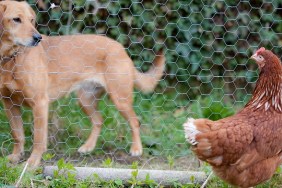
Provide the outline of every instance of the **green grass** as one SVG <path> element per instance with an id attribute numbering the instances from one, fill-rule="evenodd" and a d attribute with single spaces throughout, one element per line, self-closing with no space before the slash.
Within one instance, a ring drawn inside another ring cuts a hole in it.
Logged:
<path id="1" fill-rule="evenodd" d="M 144 156 L 162 156 L 166 159 L 166 156 L 183 156 L 191 153 L 187 148 L 187 144 L 184 139 L 184 134 L 182 129 L 182 125 L 185 121 L 187 117 L 192 115 L 184 107 L 188 101 L 175 100 L 176 96 L 172 95 L 152 94 L 154 95 L 142 95 L 136 92 L 135 99 L 134 108 L 141 122 L 141 137 L 144 148 Z M 81 110 L 78 104 L 75 95 L 71 95 L 56 102 L 50 106 L 49 121 L 49 152 L 58 155 L 63 155 L 68 156 L 77 155 L 77 150 L 84 142 L 90 133 L 92 126 L 89 120 Z M 129 125 L 121 116 L 111 101 L 106 96 L 99 102 L 99 108 L 104 118 L 104 123 L 101 134 L 98 140 L 97 146 L 91 155 L 103 155 L 111 153 L 120 153 L 128 154 L 131 143 L 131 133 Z M 2 153 L 5 155 L 11 152 L 13 142 L 11 138 L 9 123 L 3 111 L 1 111 L 0 115 L 1 127 L 1 134 L 0 141 L 3 145 L 4 150 Z M 30 152 L 32 144 L 32 135 L 31 131 L 32 125 L 32 115 L 30 109 L 24 108 L 23 111 L 24 126 L 26 135 L 26 151 Z"/>
<path id="2" fill-rule="evenodd" d="M 84 180 L 76 180 L 75 177 L 74 165 L 69 162 L 65 162 L 62 158 L 57 163 L 58 170 L 54 170 L 53 177 L 43 177 L 41 167 L 33 170 L 27 170 L 22 179 L 18 187 L 38 187 L 67 188 L 71 187 L 76 188 L 98 187 L 113 188 L 132 187 L 141 188 L 145 187 L 147 188 L 162 187 L 162 185 L 157 184 L 148 174 L 144 181 L 137 180 L 138 170 L 140 167 L 137 162 L 132 163 L 131 167 L 128 167 L 133 169 L 131 177 L 127 182 L 123 182 L 119 179 L 114 179 L 110 181 L 104 181 L 96 173 Z M 6 158 L 0 158 L 0 187 L 13 187 L 18 181 L 20 174 L 23 169 L 23 165 L 11 165 Z M 265 183 L 258 186 L 255 188 L 278 188 L 282 186 L 282 176 L 280 169 L 274 174 L 273 178 Z M 209 181 L 205 188 L 233 188 L 231 186 L 221 180 L 217 177 L 213 176 Z M 184 185 L 179 183 L 180 182 L 174 181 L 170 187 L 177 188 L 198 188 L 202 185 L 196 184 L 188 184 Z M 206 171 L 208 176 L 210 170 L 209 166 L 202 166 L 202 170 Z M 106 166 L 107 168 L 112 166 Z"/>
<path id="3" fill-rule="evenodd" d="M 224 105 L 219 101 L 215 101 L 211 98 L 199 98 L 191 102 L 174 94 L 160 94 L 144 95 L 136 91 L 135 96 L 134 108 L 138 116 L 141 123 L 141 137 L 144 149 L 144 153 L 143 157 L 147 158 L 156 157 L 160 157 L 165 160 L 170 156 L 175 158 L 185 156 L 191 153 L 185 140 L 182 125 L 188 117 L 204 117 L 212 119 L 219 119 L 233 114 L 234 110 L 232 104 Z M 72 156 L 77 157 L 77 150 L 84 142 L 90 133 L 92 126 L 89 120 L 81 110 L 77 102 L 75 95 L 71 95 L 54 103 L 50 106 L 49 121 L 49 141 L 48 152 L 57 156 L 72 158 Z M 98 156 L 121 154 L 119 155 L 128 155 L 131 143 L 131 134 L 130 127 L 127 123 L 121 116 L 111 101 L 104 95 L 99 104 L 99 109 L 104 119 L 104 124 L 95 149 L 89 156 L 99 157 Z M 6 155 L 11 152 L 13 143 L 11 137 L 9 123 L 2 109 L 0 114 L 1 130 L 0 143 L 2 143 L 2 155 Z M 30 109 L 24 108 L 23 111 L 24 126 L 26 135 L 26 149 L 27 153 L 31 151 L 32 143 L 32 114 Z"/>
<path id="4" fill-rule="evenodd" d="M 124 167 L 128 168 L 134 161 L 138 161 L 138 167 L 142 168 L 184 170 L 199 170 L 197 166 L 197 162 L 189 150 L 189 146 L 185 140 L 182 125 L 188 117 L 193 117 L 198 118 L 202 117 L 216 120 L 233 114 L 244 105 L 242 103 L 234 105 L 231 100 L 221 100 L 223 96 L 213 95 L 206 97 L 200 97 L 195 100 L 188 100 L 177 94 L 167 94 L 157 93 L 148 95 L 144 95 L 136 92 L 135 97 L 134 108 L 141 122 L 141 136 L 144 149 L 144 153 L 141 158 L 133 158 L 128 155 L 131 143 L 131 134 L 129 126 L 116 109 L 113 104 L 106 96 L 102 98 L 99 104 L 99 108 L 105 120 L 102 131 L 95 149 L 91 154 L 85 155 L 78 154 L 77 150 L 87 138 L 92 127 L 89 120 L 81 110 L 77 103 L 76 96 L 73 94 L 54 103 L 50 107 L 49 120 L 49 142 L 47 155 L 44 156 L 44 164 L 55 164 L 62 158 L 76 166 L 86 165 L 90 166 L 122 168 Z M 45 180 L 42 176 L 40 169 L 25 174 L 22 185 L 30 187 L 31 178 L 38 187 L 47 185 L 54 187 L 123 187 L 118 179 L 111 182 L 104 182 L 97 177 L 95 181 L 71 181 L 58 178 Z M 6 164 L 0 168 L 0 184 L 14 185 L 23 167 L 22 165 L 10 165 L 5 158 L 0 158 L 0 165 Z M 0 113 L 1 131 L 0 135 L 1 153 L 2 157 L 10 153 L 12 149 L 13 140 L 11 139 L 9 123 L 2 109 Z M 32 147 L 32 115 L 30 109 L 23 107 L 23 115 L 25 132 L 27 141 L 25 147 L 26 153 L 25 160 L 28 156 Z M 282 187 L 282 182 L 281 173 L 277 173 L 272 180 L 262 185 L 258 188 L 275 187 Z M 214 176 L 209 182 L 208 187 L 229 187 L 223 182 Z M 155 187 L 149 177 L 146 183 L 137 181 L 132 178 L 132 184 L 143 187 Z M 176 182 L 173 187 L 198 187 L 198 185 L 181 185 Z M 206 167 L 207 174 L 210 171 L 210 167 Z"/>

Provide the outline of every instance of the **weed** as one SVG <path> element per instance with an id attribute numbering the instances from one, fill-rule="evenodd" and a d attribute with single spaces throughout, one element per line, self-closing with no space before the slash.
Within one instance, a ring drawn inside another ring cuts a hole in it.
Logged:
<path id="1" fill-rule="evenodd" d="M 102 166 L 105 168 L 112 168 L 113 166 L 113 162 L 111 158 L 108 158 L 102 162 Z"/>
<path id="2" fill-rule="evenodd" d="M 167 158 L 169 166 L 169 169 L 172 169 L 174 166 L 174 159 L 170 154 Z"/>
<path id="3" fill-rule="evenodd" d="M 138 169 L 138 165 L 139 165 L 138 161 L 134 161 L 131 165 L 131 168 L 137 170 Z"/>
<path id="4" fill-rule="evenodd" d="M 131 179 L 129 180 L 128 181 L 129 184 L 133 186 L 131 187 L 142 185 L 142 182 L 137 179 L 138 173 L 138 162 L 134 161 L 136 162 L 133 162 L 131 166 L 133 170 L 131 173 Z"/>
<path id="5" fill-rule="evenodd" d="M 9 185 L 10 184 L 14 184 L 16 180 L 17 180 L 20 175 L 21 171 L 21 168 L 18 166 L 12 166 L 9 162 L 7 158 L 0 158 L 0 180 L 1 184 Z"/>
<path id="6" fill-rule="evenodd" d="M 58 170 L 55 170 L 53 175 L 54 177 L 53 181 L 51 182 L 50 186 L 55 187 L 67 188 L 76 185 L 77 181 L 75 177 L 76 176 L 75 171 L 75 170 L 74 166 L 70 163 L 67 163 L 63 160 L 65 159 L 60 159 L 57 163 Z"/>
<path id="7" fill-rule="evenodd" d="M 158 185 L 153 179 L 151 179 L 149 174 L 147 174 L 143 184 L 149 186 L 151 188 L 152 188 Z"/>
<path id="8" fill-rule="evenodd" d="M 49 161 L 55 157 L 55 154 L 47 153 L 45 154 L 44 154 L 42 158 L 43 158 L 44 161 Z"/>
<path id="9" fill-rule="evenodd" d="M 98 174 L 93 174 L 93 179 L 95 180 L 90 180 L 87 182 L 91 182 L 89 187 L 97 187 L 118 188 L 123 188 L 124 186 L 122 180 L 116 179 L 117 180 L 104 181 L 104 180 L 100 178 Z"/>

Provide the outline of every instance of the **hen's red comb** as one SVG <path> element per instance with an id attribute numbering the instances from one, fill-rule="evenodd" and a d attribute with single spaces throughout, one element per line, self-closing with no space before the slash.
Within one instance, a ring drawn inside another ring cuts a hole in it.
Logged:
<path id="1" fill-rule="evenodd" d="M 262 52 L 266 50 L 264 49 L 266 48 L 262 47 L 256 51 L 256 54 Z"/>

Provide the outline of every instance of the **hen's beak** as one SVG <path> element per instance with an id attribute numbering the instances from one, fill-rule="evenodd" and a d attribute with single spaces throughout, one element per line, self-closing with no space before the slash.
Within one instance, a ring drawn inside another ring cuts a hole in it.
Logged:
<path id="1" fill-rule="evenodd" d="M 258 55 L 256 53 L 249 58 L 255 61 L 259 60 L 258 59 Z"/>
<path id="2" fill-rule="evenodd" d="M 258 65 L 261 70 L 264 66 L 266 64 L 264 63 L 266 62 L 262 61 L 263 60 L 259 58 L 259 54 L 258 56 L 256 52 L 255 54 L 250 57 L 250 59 L 254 60 Z"/>

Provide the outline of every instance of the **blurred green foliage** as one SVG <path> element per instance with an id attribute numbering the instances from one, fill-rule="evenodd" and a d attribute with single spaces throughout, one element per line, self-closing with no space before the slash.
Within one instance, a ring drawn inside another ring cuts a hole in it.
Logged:
<path id="1" fill-rule="evenodd" d="M 226 102 L 218 101 L 214 99 L 214 95 L 210 97 L 202 98 L 200 97 L 193 103 L 189 106 L 189 109 L 192 113 L 193 111 L 193 117 L 196 118 L 207 118 L 215 121 L 232 115 L 235 113 L 234 106 L 231 105 Z"/>
<path id="2" fill-rule="evenodd" d="M 263 45 L 277 53 L 281 52 L 282 38 L 281 1 L 240 1 L 236 0 L 216 1 L 208 0 L 204 1 L 192 0 L 156 0 L 152 1 L 146 0 L 135 0 L 131 1 L 125 0 L 99 0 L 95 1 L 85 0 L 62 1 L 56 0 L 42 0 L 46 7 L 40 6 L 39 0 L 28 0 L 38 14 L 38 29 L 43 33 L 49 35 L 60 35 L 81 33 L 86 34 L 93 33 L 108 36 L 122 43 L 134 61 L 137 68 L 146 71 L 154 57 L 154 53 L 162 47 L 166 50 L 167 65 L 165 78 L 161 85 L 169 91 L 177 92 L 181 96 L 189 99 L 194 98 L 198 95 L 210 95 L 221 90 L 230 95 L 233 101 L 244 101 L 246 96 L 251 94 L 252 87 L 248 87 L 257 79 L 257 66 L 253 63 L 248 63 L 248 59 L 254 50 Z M 51 2 L 59 7 L 49 9 Z"/>

